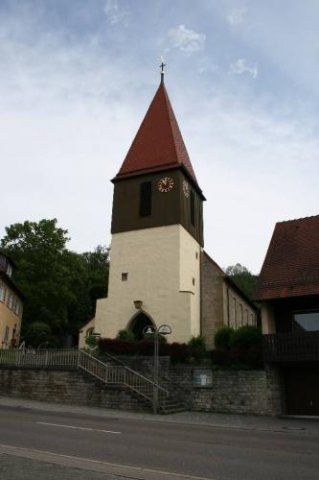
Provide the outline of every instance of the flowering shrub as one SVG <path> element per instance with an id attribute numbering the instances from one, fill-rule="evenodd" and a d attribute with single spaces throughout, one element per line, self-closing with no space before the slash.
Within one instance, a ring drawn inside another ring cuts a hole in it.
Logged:
<path id="1" fill-rule="evenodd" d="M 135 342 L 125 340 L 101 338 L 98 343 L 100 354 L 107 353 L 114 355 L 132 355 L 153 356 L 154 352 L 154 341 L 150 339 L 145 339 Z M 159 355 L 164 356 L 170 356 L 173 363 L 185 363 L 190 358 L 195 356 L 194 353 L 195 348 L 183 343 L 171 343 L 159 342 Z"/>

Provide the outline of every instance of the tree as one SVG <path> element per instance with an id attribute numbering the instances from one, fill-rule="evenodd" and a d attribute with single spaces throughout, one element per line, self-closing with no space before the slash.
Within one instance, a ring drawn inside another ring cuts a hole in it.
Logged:
<path id="1" fill-rule="evenodd" d="M 109 259 L 109 248 L 100 245 L 92 252 L 86 252 L 82 254 L 85 261 L 88 275 L 88 289 L 90 298 L 91 306 L 91 310 L 92 316 L 95 312 L 96 300 L 107 296 L 108 290 Z"/>
<path id="2" fill-rule="evenodd" d="M 253 298 L 254 293 L 256 288 L 257 276 L 253 275 L 247 268 L 239 263 L 235 264 L 237 265 L 227 267 L 226 273 L 238 286 L 249 298 Z"/>
<path id="3" fill-rule="evenodd" d="M 66 246 L 69 239 L 67 230 L 58 227 L 56 219 L 48 220 L 44 219 L 38 222 L 32 222 L 16 223 L 6 228 L 6 234 L 1 243 L 1 247 L 15 263 L 17 267 L 14 280 L 26 296 L 22 326 L 22 336 L 31 343 L 31 339 L 36 343 L 48 341 L 52 344 L 65 344 L 70 336 L 75 337 L 80 327 L 94 315 L 95 302 L 98 297 L 105 296 L 107 291 L 108 259 L 108 250 L 99 246 L 94 252 L 88 252 L 80 254 L 68 250 Z"/>
<path id="4" fill-rule="evenodd" d="M 59 332 L 66 329 L 67 321 L 67 308 L 68 290 L 66 282 L 67 271 L 63 257 L 68 239 L 67 231 L 57 227 L 57 219 L 51 220 L 42 220 L 37 223 L 28 221 L 14 224 L 6 228 L 6 234 L 0 243 L 3 249 L 17 265 L 15 276 L 16 283 L 24 293 L 26 297 L 24 308 L 24 315 L 23 330 L 25 331 L 31 323 L 37 322 L 49 325 L 53 332 Z"/>

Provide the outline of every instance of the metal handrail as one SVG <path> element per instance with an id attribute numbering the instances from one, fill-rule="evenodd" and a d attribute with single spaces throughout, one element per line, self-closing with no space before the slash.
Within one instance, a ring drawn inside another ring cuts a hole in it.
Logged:
<path id="1" fill-rule="evenodd" d="M 30 349 L 20 350 L 16 349 L 12 350 L 0 350 L 0 365 L 34 367 L 50 367 L 54 366 L 65 367 L 77 367 L 78 349 L 68 349 L 52 349 L 36 350 Z"/>
<path id="2" fill-rule="evenodd" d="M 161 398 L 166 399 L 169 395 L 169 391 L 138 372 L 125 365 L 115 366 L 106 364 L 92 355 L 82 350 L 66 348 L 67 349 L 19 350 L 0 350 L 0 365 L 5 366 L 27 367 L 48 368 L 53 367 L 70 368 L 79 368 L 106 384 L 120 385 L 124 387 L 128 388 L 149 401 L 152 401 L 154 388 L 158 390 Z"/>
<path id="3" fill-rule="evenodd" d="M 147 399 L 151 400 L 154 387 L 155 387 L 165 396 L 169 396 L 169 391 L 160 385 L 155 383 L 148 378 L 125 365 L 116 366 L 112 365 L 107 365 L 95 357 L 88 353 L 83 351 L 80 351 L 78 364 L 80 368 L 91 374 L 105 383 L 121 384 L 135 391 Z M 140 388 L 150 387 L 150 395 L 146 395 Z M 98 371 L 93 365 L 98 365 L 104 372 Z M 85 360 L 83 365 L 82 361 L 83 357 Z M 131 376 L 131 382 L 129 380 Z"/>
<path id="4" fill-rule="evenodd" d="M 167 376 L 166 374 L 160 373 L 159 381 L 167 383 L 171 386 L 180 390 L 190 392 L 192 391 L 191 387 L 188 387 L 181 384 L 177 382 L 172 380 L 171 377 Z M 129 368 L 128 365 L 117 357 L 112 355 L 107 352 L 103 352 L 103 355 L 119 365 Z M 140 372 L 134 371 L 138 374 Z M 165 390 L 169 392 L 168 388 Z M 143 375 L 147 378 L 150 378 L 145 376 L 147 375 Z M 157 385 L 161 386 L 160 383 Z M 153 372 L 151 375 L 153 376 Z"/>

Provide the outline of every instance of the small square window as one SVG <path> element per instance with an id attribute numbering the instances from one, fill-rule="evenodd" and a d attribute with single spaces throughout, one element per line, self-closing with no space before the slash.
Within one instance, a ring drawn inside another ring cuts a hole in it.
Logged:
<path id="1" fill-rule="evenodd" d="M 127 281 L 128 279 L 128 273 L 122 273 L 121 275 L 122 281 Z"/>

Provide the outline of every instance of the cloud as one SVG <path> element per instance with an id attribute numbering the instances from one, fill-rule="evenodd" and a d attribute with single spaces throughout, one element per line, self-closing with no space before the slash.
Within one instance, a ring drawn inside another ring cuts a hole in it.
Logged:
<path id="1" fill-rule="evenodd" d="M 232 10 L 231 10 L 227 16 L 227 20 L 230 25 L 235 26 L 242 24 L 244 22 L 246 14 L 246 9 L 244 8 L 237 8 Z"/>
<path id="2" fill-rule="evenodd" d="M 205 44 L 206 36 L 205 34 L 196 32 L 193 30 L 187 28 L 182 24 L 169 30 L 168 36 L 173 47 L 190 54 L 203 49 Z"/>
<path id="3" fill-rule="evenodd" d="M 235 62 L 230 65 L 230 72 L 236 74 L 241 75 L 246 73 L 250 75 L 255 79 L 257 77 L 258 73 L 258 68 L 256 64 L 251 64 L 247 62 L 247 60 L 241 58 L 241 59 L 236 60 Z"/>
<path id="4" fill-rule="evenodd" d="M 213 97 L 198 101 L 198 92 L 185 91 L 185 86 L 179 95 L 188 101 L 179 117 L 180 123 L 199 183 L 206 197 L 204 226 L 205 230 L 205 248 L 221 266 L 232 265 L 239 261 L 257 273 L 260 268 L 276 221 L 316 214 L 319 196 L 315 185 L 319 174 L 319 165 L 317 161 L 319 142 L 311 126 L 311 122 L 293 118 L 292 111 L 289 116 L 279 112 L 269 112 L 258 102 L 244 101 L 237 96 L 218 90 Z M 224 199 L 221 206 L 217 205 L 218 199 Z M 224 197 L 227 190 L 228 198 Z"/>
<path id="5" fill-rule="evenodd" d="M 119 23 L 126 23 L 129 15 L 129 12 L 121 6 L 120 5 L 118 0 L 107 0 L 107 2 L 105 6 L 104 11 L 107 17 L 108 22 L 112 25 L 115 25 Z"/>
<path id="6" fill-rule="evenodd" d="M 72 249 L 79 252 L 91 249 L 100 243 L 108 244 L 112 203 L 113 187 L 109 181 L 117 172 L 155 91 L 157 80 L 152 62 L 158 47 L 155 40 L 160 37 L 162 29 L 144 38 L 144 43 L 139 43 L 141 18 L 138 17 L 138 29 L 134 24 L 133 8 L 128 13 L 131 26 L 138 31 L 131 39 L 132 49 L 118 54 L 118 44 L 106 43 L 104 39 L 106 18 L 103 13 L 103 33 L 97 27 L 74 33 L 76 41 L 70 41 L 69 23 L 61 15 L 61 28 L 48 28 L 46 7 L 42 7 L 44 21 L 36 8 L 27 15 L 23 12 L 13 18 L 0 13 L 0 151 L 1 175 L 14 181 L 3 182 L 1 194 L 3 201 L 0 223 L 0 238 L 6 225 L 25 220 L 57 217 L 61 226 L 69 229 Z M 213 81 L 204 75 L 189 76 L 181 73 L 186 57 L 176 48 L 177 69 L 181 69 L 168 83 L 169 94 L 199 181 L 208 200 L 205 206 L 205 248 L 222 267 L 239 262 L 258 273 L 276 221 L 316 214 L 319 206 L 318 117 L 305 105 L 301 110 L 295 106 L 305 98 L 299 95 L 296 101 L 279 94 L 278 84 L 269 84 L 269 94 L 260 95 L 240 82 L 235 92 L 231 75 L 225 78 L 221 69 Z M 210 51 L 210 55 L 198 55 L 195 64 L 205 72 L 213 68 L 212 59 L 219 57 Z M 245 60 L 232 74 L 254 75 L 254 62 Z M 242 52 L 242 44 L 239 53 L 233 52 L 232 60 L 253 58 Z M 165 32 L 180 24 L 180 20 L 171 20 L 163 27 Z M 269 56 L 278 54 L 272 44 Z M 127 31 L 119 28 L 119 32 L 127 39 Z M 246 64 L 253 72 L 242 71 Z M 150 44 L 154 41 L 155 47 L 149 52 Z M 247 44 L 254 45 L 255 36 Z M 132 4 L 119 2 L 120 6 Z"/>

